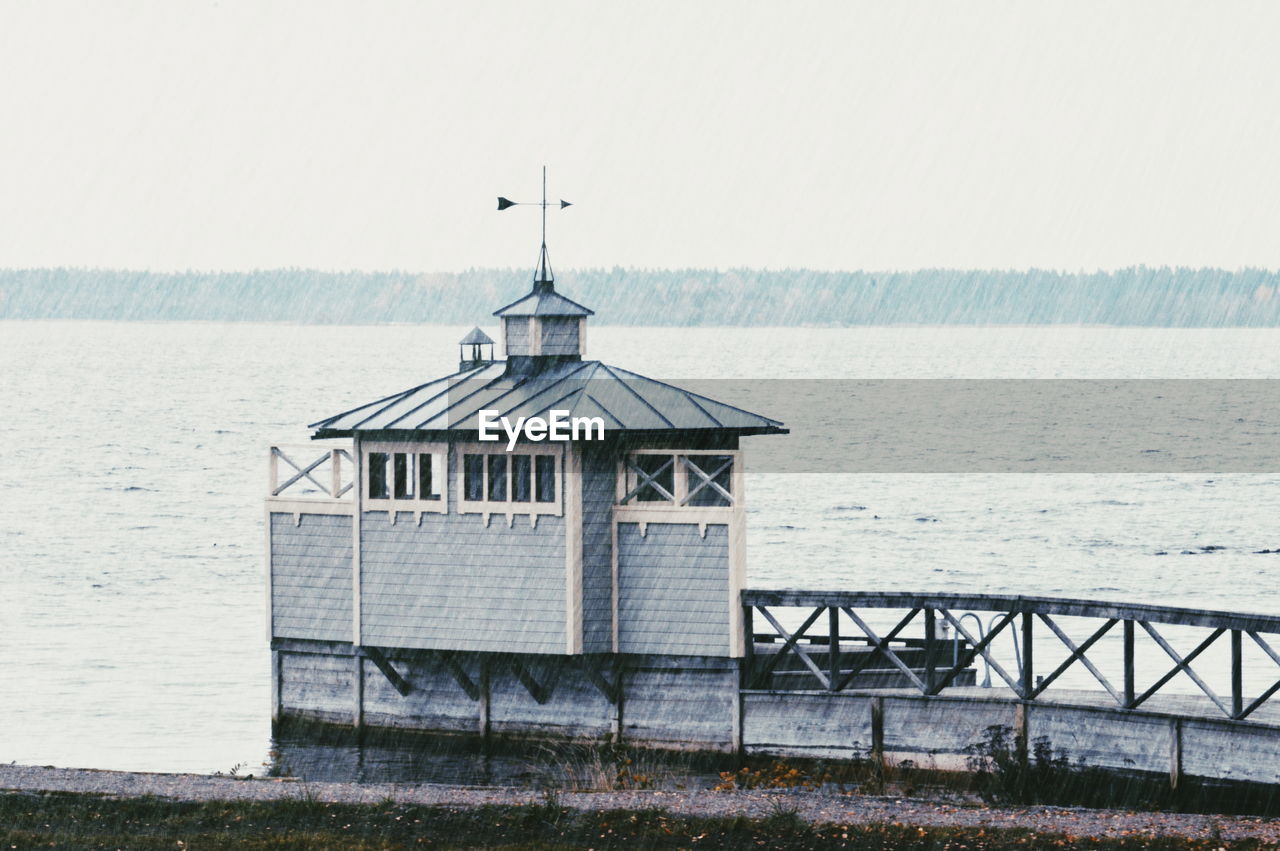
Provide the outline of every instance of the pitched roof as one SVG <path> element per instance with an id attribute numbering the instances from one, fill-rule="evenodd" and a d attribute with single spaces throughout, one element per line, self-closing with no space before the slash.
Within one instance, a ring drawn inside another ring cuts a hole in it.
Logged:
<path id="1" fill-rule="evenodd" d="M 594 315 L 593 311 L 553 291 L 539 292 L 535 291 L 510 304 L 495 311 L 493 315 L 501 317 L 512 316 L 587 316 Z"/>
<path id="2" fill-rule="evenodd" d="M 490 337 L 477 326 L 470 331 L 460 342 L 459 345 L 490 344 L 495 343 Z"/>
<path id="3" fill-rule="evenodd" d="M 496 409 L 504 417 L 547 417 L 552 409 L 568 411 L 570 417 L 603 417 L 606 432 L 729 431 L 741 434 L 786 432 L 783 423 L 599 361 L 573 361 L 553 364 L 536 373 L 510 373 L 502 361 L 432 381 L 311 424 L 317 438 L 350 436 L 356 432 L 387 431 L 477 431 L 479 410 Z"/>

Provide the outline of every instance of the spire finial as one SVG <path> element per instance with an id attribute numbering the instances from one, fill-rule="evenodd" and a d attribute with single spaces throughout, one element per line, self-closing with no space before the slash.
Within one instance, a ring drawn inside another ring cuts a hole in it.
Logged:
<path id="1" fill-rule="evenodd" d="M 517 205 L 540 206 L 542 209 L 542 237 L 539 258 L 535 271 L 534 288 L 535 292 L 545 292 L 554 291 L 554 275 L 550 265 L 546 242 L 546 215 L 549 204 L 546 192 L 546 165 L 542 168 L 543 174 L 542 198 L 541 202 L 516 202 L 503 197 L 498 197 L 498 210 L 501 211 Z M 563 209 L 572 204 L 561 199 L 558 208 Z"/>

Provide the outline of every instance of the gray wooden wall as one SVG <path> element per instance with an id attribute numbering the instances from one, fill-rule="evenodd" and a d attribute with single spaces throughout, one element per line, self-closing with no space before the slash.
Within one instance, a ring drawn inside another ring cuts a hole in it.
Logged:
<path id="1" fill-rule="evenodd" d="M 480 514 L 422 514 L 420 525 L 409 512 L 399 512 L 394 526 L 385 512 L 364 512 L 361 529 L 362 562 L 361 581 L 362 643 L 378 647 L 496 651 L 532 653 L 563 653 L 565 648 L 565 594 L 566 572 L 565 529 L 563 517 L 541 516 L 533 529 L 527 517 L 519 517 L 509 529 L 506 518 L 495 514 L 487 528 Z"/>
<path id="2" fill-rule="evenodd" d="M 584 446 L 582 460 L 583 610 L 583 652 L 609 652 L 612 648 L 612 507 L 615 500 L 615 483 L 617 468 L 617 456 L 613 451 Z"/>
<path id="3" fill-rule="evenodd" d="M 352 604 L 352 566 L 353 532 L 351 516 L 303 514 L 297 526 L 292 513 L 271 513 L 270 529 L 273 637 L 351 641 L 353 627 Z"/>
<path id="4" fill-rule="evenodd" d="M 707 524 L 704 539 L 697 524 L 649 523 L 643 536 L 637 523 L 618 523 L 619 616 L 619 650 L 624 653 L 729 656 L 729 545 L 727 524 Z"/>
<path id="5" fill-rule="evenodd" d="M 541 321 L 542 332 L 541 347 L 541 355 L 574 355 L 580 353 L 579 329 L 579 321 L 577 317 L 566 318 L 548 317 Z"/>

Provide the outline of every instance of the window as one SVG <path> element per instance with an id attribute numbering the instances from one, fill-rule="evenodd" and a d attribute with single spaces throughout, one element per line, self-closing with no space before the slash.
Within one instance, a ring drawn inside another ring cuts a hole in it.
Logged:
<path id="1" fill-rule="evenodd" d="M 445 512 L 444 487 L 446 480 L 446 453 L 443 446 L 428 446 L 381 446 L 365 453 L 365 497 L 377 511 L 379 501 L 401 503 L 395 507 L 409 510 Z"/>
<path id="2" fill-rule="evenodd" d="M 735 504 L 733 475 L 736 455 L 723 453 L 685 453 L 642 451 L 632 453 L 625 458 L 619 504 L 633 506 L 726 508 Z"/>
<path id="3" fill-rule="evenodd" d="M 480 451 L 477 445 L 462 448 L 462 476 L 457 490 L 462 513 L 561 514 L 560 497 L 561 487 L 560 454 L 528 452 Z"/>

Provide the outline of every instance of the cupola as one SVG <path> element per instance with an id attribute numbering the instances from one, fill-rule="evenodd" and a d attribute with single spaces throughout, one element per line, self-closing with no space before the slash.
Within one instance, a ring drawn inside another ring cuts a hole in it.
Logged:
<path id="1" fill-rule="evenodd" d="M 555 292 L 553 281 L 539 276 L 530 294 L 494 312 L 501 319 L 504 348 L 510 371 L 538 371 L 543 367 L 560 362 L 582 360 L 585 354 L 586 321 L 593 311 Z"/>
<path id="2" fill-rule="evenodd" d="M 473 370 L 491 363 L 494 359 L 494 341 L 478 327 L 474 327 L 460 342 L 460 352 L 459 371 Z M 488 345 L 487 357 L 482 349 Z"/>

